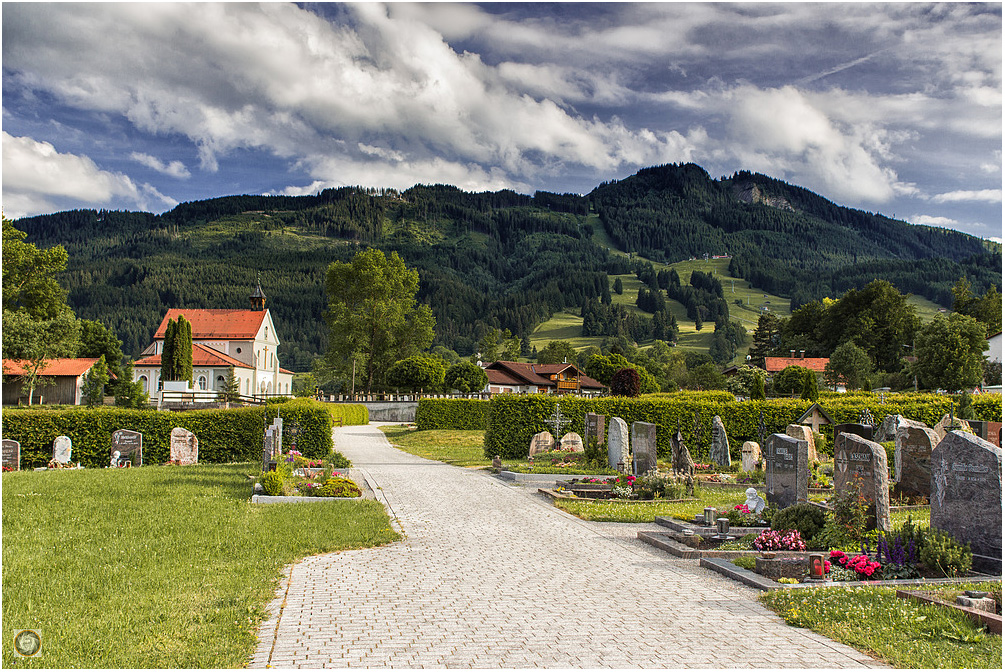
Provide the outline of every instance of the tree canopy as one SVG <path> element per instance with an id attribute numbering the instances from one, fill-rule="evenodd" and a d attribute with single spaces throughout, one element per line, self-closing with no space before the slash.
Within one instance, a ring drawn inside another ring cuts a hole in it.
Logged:
<path id="1" fill-rule="evenodd" d="M 918 334 L 915 352 L 917 359 L 913 367 L 923 386 L 955 392 L 977 386 L 983 377 L 983 353 L 988 346 L 985 337 L 986 325 L 967 315 L 953 313 L 948 316 L 939 313 Z"/>

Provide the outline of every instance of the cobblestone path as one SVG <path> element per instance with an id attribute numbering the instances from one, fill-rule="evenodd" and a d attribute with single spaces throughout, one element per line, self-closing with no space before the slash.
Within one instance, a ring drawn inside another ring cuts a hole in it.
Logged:
<path id="1" fill-rule="evenodd" d="M 636 531 L 654 526 L 588 523 L 556 509 L 532 488 L 509 484 L 480 471 L 454 467 L 412 456 L 392 448 L 376 426 L 337 428 L 335 445 L 366 475 L 406 538 L 390 546 L 314 556 L 293 566 L 261 628 L 251 667 L 538 668 L 818 668 L 878 666 L 869 656 L 804 629 L 792 628 L 756 602 L 756 591 L 698 566 L 696 561 L 678 559 L 634 539 Z"/>

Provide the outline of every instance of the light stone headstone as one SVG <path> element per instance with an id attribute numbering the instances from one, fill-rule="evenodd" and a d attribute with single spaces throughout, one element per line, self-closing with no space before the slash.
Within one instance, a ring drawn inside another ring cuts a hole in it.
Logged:
<path id="1" fill-rule="evenodd" d="M 847 491 L 851 488 L 860 487 L 859 492 L 871 503 L 870 514 L 875 520 L 869 526 L 884 532 L 891 531 L 890 514 L 888 465 L 885 447 L 851 433 L 839 433 L 835 438 L 834 461 L 834 486 L 836 495 Z M 856 487 L 856 475 L 861 477 L 860 485 Z"/>
<path id="2" fill-rule="evenodd" d="M 656 424 L 641 422 L 633 422 L 631 429 L 631 447 L 633 459 L 633 472 L 637 477 L 657 468 Z"/>
<path id="3" fill-rule="evenodd" d="M 962 420 L 958 418 L 952 418 L 947 412 L 933 428 L 939 441 L 943 440 L 947 434 L 951 425 L 955 423 L 959 429 L 967 433 L 974 433 L 970 427 L 966 420 Z"/>
<path id="4" fill-rule="evenodd" d="M 583 439 L 578 433 L 573 432 L 569 432 L 562 437 L 560 441 L 560 450 L 564 452 L 581 452 L 584 450 Z"/>
<path id="5" fill-rule="evenodd" d="M 904 425 L 897 428 L 895 440 L 894 478 L 897 482 L 896 491 L 899 495 L 929 497 L 931 492 L 931 455 L 939 440 L 935 431 L 926 427 Z"/>
<path id="6" fill-rule="evenodd" d="M 743 472 L 750 472 L 755 470 L 761 458 L 761 450 L 759 444 L 753 441 L 745 441 L 742 447 L 741 456 L 741 467 Z"/>
<path id="7" fill-rule="evenodd" d="M 896 440 L 896 431 L 900 426 L 927 427 L 925 423 L 907 418 L 901 415 L 887 415 L 875 433 L 873 440 L 882 443 Z"/>
<path id="8" fill-rule="evenodd" d="M 273 428 L 270 427 L 265 430 L 263 441 L 263 473 L 269 471 L 269 464 L 275 457 L 274 453 L 275 445 Z"/>
<path id="9" fill-rule="evenodd" d="M 170 443 L 170 461 L 179 465 L 189 465 L 198 463 L 198 440 L 195 434 L 184 428 L 177 427 L 172 429 Z"/>
<path id="10" fill-rule="evenodd" d="M 605 416 L 600 414 L 586 413 L 585 420 L 585 444 L 589 446 L 590 440 L 595 438 L 597 447 L 602 447 L 605 442 Z"/>
<path id="11" fill-rule="evenodd" d="M 627 467 L 630 463 L 629 456 L 629 436 L 627 423 L 621 418 L 616 417 L 612 419 L 608 428 L 608 460 L 610 468 L 617 469 L 619 462 Z"/>
<path id="12" fill-rule="evenodd" d="M 817 460 L 817 452 L 815 448 L 815 442 L 811 428 L 805 425 L 791 424 L 786 427 L 785 433 L 790 436 L 799 440 L 807 441 L 808 447 L 808 458 L 811 463 Z"/>
<path id="13" fill-rule="evenodd" d="M 133 430 L 119 429 L 112 433 L 111 444 L 111 449 L 112 453 L 119 451 L 119 459 L 123 461 L 128 460 L 132 466 L 142 466 L 142 434 Z"/>
<path id="14" fill-rule="evenodd" d="M 766 494 L 768 503 L 782 509 L 808 500 L 808 480 L 809 476 L 808 455 L 808 443 L 787 435 L 775 433 L 768 437 L 765 455 L 766 471 Z"/>
<path id="15" fill-rule="evenodd" d="M 273 423 L 276 449 L 275 450 L 277 455 L 282 454 L 284 450 L 283 437 L 283 418 L 277 415 Z"/>
<path id="16" fill-rule="evenodd" d="M 66 464 L 70 463 L 72 454 L 72 442 L 70 438 L 62 435 L 55 438 L 53 445 L 53 459 L 60 464 Z"/>
<path id="17" fill-rule="evenodd" d="M 7 467 L 15 471 L 20 471 L 20 442 L 7 439 L 2 439 L 2 466 Z"/>
<path id="18" fill-rule="evenodd" d="M 529 456 L 533 457 L 534 455 L 545 452 L 548 452 L 554 449 L 554 438 L 549 431 L 541 431 L 532 438 L 529 450 Z"/>
<path id="19" fill-rule="evenodd" d="M 710 448 L 710 460 L 716 464 L 727 467 L 731 465 L 731 459 L 729 451 L 729 445 L 726 430 L 720 416 L 716 415 L 713 419 L 712 430 L 712 440 Z"/>
<path id="20" fill-rule="evenodd" d="M 997 560 L 997 573 L 1001 572 L 1002 544 L 1002 497 L 1001 448 L 974 435 L 957 430 L 949 432 L 932 452 L 932 473 L 930 526 L 946 532 L 961 543 L 969 543 L 975 556 L 975 568 L 979 565 L 977 555 Z"/>

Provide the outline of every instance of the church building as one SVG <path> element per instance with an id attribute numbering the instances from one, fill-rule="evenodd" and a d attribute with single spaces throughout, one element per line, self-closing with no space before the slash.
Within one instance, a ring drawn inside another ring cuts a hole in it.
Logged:
<path id="1" fill-rule="evenodd" d="M 134 363 L 133 380 L 143 382 L 144 390 L 153 395 L 164 387 L 160 378 L 164 340 L 168 322 L 182 316 L 191 323 L 193 348 L 193 384 L 196 391 L 221 391 L 225 386 L 229 368 L 233 365 L 240 395 L 248 397 L 291 395 L 293 372 L 280 367 L 277 351 L 280 344 L 270 312 L 265 307 L 266 296 L 259 285 L 250 297 L 251 309 L 170 309 L 164 317 L 154 336 L 154 342 L 141 353 L 142 358 Z"/>

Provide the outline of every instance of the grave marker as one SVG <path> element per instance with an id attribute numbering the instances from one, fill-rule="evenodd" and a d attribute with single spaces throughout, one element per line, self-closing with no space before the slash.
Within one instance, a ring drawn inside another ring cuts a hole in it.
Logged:
<path id="1" fill-rule="evenodd" d="M 608 431 L 608 461 L 611 468 L 617 469 L 620 462 L 624 466 L 629 464 L 629 439 L 627 423 L 621 418 L 615 417 L 611 421 Z"/>
<path id="2" fill-rule="evenodd" d="M 834 428 L 834 437 L 836 437 L 841 433 L 847 433 L 856 435 L 870 441 L 874 440 L 875 429 L 871 425 L 854 423 L 837 424 Z"/>
<path id="3" fill-rule="evenodd" d="M 277 415 L 273 423 L 275 442 L 275 453 L 278 455 L 282 454 L 284 449 L 283 442 L 283 418 Z"/>
<path id="4" fill-rule="evenodd" d="M 713 417 L 712 430 L 712 440 L 710 448 L 710 460 L 714 463 L 727 467 L 731 465 L 731 459 L 729 451 L 729 445 L 726 430 L 720 416 L 717 415 Z"/>
<path id="5" fill-rule="evenodd" d="M 603 446 L 605 442 L 605 416 L 600 414 L 586 413 L 585 420 L 585 430 L 586 434 L 585 441 L 588 446 L 591 440 L 595 440 L 598 447 Z"/>
<path id="6" fill-rule="evenodd" d="M 129 461 L 132 466 L 142 466 L 142 434 L 133 430 L 119 429 L 112 433 L 111 444 L 111 453 L 119 452 L 119 462 Z"/>
<path id="7" fill-rule="evenodd" d="M 656 469 L 657 456 L 656 433 L 656 424 L 641 422 L 633 422 L 631 429 L 631 444 L 633 460 L 633 473 L 637 476 L 643 475 L 652 470 Z"/>
<path id="8" fill-rule="evenodd" d="M 7 439 L 2 439 L 2 466 L 7 467 L 15 471 L 20 471 L 20 442 Z"/>
<path id="9" fill-rule="evenodd" d="M 529 450 L 529 456 L 532 457 L 539 453 L 548 452 L 554 449 L 554 438 L 550 431 L 543 431 L 532 436 L 531 444 Z"/>
<path id="10" fill-rule="evenodd" d="M 897 482 L 896 490 L 898 494 L 906 496 L 920 496 L 929 497 L 931 492 L 931 455 L 939 440 L 935 431 L 926 427 L 918 427 L 906 424 L 898 427 L 895 436 L 895 455 L 894 478 Z"/>
<path id="11" fill-rule="evenodd" d="M 889 488 L 888 467 L 885 447 L 851 433 L 839 433 L 835 439 L 835 457 L 834 482 L 835 494 L 847 491 L 851 488 L 860 487 L 859 492 L 872 504 L 869 511 L 871 520 L 870 527 L 886 532 L 890 531 Z M 855 476 L 861 477 L 860 482 Z"/>
<path id="12" fill-rule="evenodd" d="M 742 447 L 741 458 L 741 467 L 743 472 L 750 472 L 755 470 L 761 458 L 761 450 L 759 444 L 753 441 L 745 441 Z"/>
<path id="13" fill-rule="evenodd" d="M 969 543 L 974 554 L 974 565 L 988 567 L 996 573 L 1001 573 L 1002 543 L 1002 515 L 1001 448 L 974 435 L 957 430 L 949 432 L 932 452 L 931 513 L 931 527 L 945 531 L 961 543 Z"/>
<path id="14" fill-rule="evenodd" d="M 183 465 L 198 464 L 198 440 L 195 434 L 184 428 L 176 427 L 171 431 L 170 450 L 170 461 L 176 464 Z"/>
<path id="15" fill-rule="evenodd" d="M 584 448 L 582 437 L 577 433 L 573 432 L 569 432 L 560 439 L 560 450 L 564 452 L 582 452 Z"/>
<path id="16" fill-rule="evenodd" d="M 53 445 L 53 460 L 61 464 L 69 464 L 71 459 L 72 451 L 72 442 L 70 438 L 62 435 L 55 438 Z"/>
<path id="17" fill-rule="evenodd" d="M 675 473 L 693 475 L 695 466 L 693 459 L 686 445 L 678 422 L 678 428 L 676 434 L 671 438 L 672 464 L 672 468 Z"/>
<path id="18" fill-rule="evenodd" d="M 815 447 L 815 442 L 811 428 L 807 426 L 799 424 L 791 424 L 786 427 L 785 433 L 790 436 L 797 439 L 806 441 L 808 445 L 808 458 L 809 462 L 817 461 L 817 453 Z"/>
<path id="19" fill-rule="evenodd" d="M 973 432 L 966 420 L 962 420 L 947 413 L 940 420 L 933 428 L 939 441 L 943 440 L 949 431 L 954 428 L 962 430 L 969 433 Z"/>
<path id="20" fill-rule="evenodd" d="M 767 501 L 781 509 L 800 503 L 805 503 L 808 498 L 808 443 L 787 435 L 775 433 L 768 438 L 765 457 L 766 467 L 766 489 Z"/>
<path id="21" fill-rule="evenodd" d="M 269 471 L 270 471 L 270 462 L 272 462 L 274 458 L 274 450 L 275 446 L 274 441 L 274 435 L 273 428 L 270 427 L 265 430 L 263 440 L 263 473 Z"/>

